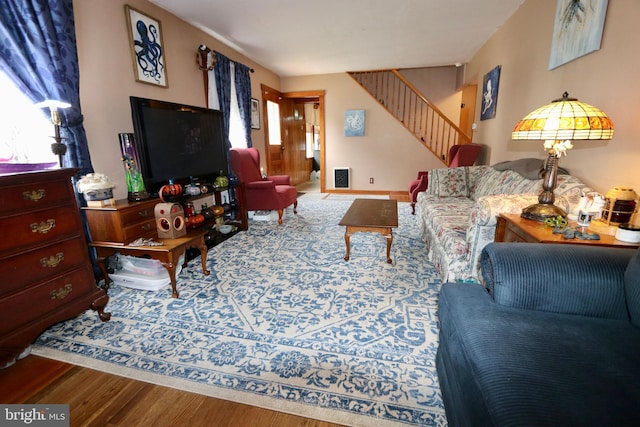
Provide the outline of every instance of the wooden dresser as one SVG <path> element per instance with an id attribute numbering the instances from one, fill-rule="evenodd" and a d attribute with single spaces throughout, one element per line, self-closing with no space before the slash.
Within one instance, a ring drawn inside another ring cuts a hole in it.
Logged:
<path id="1" fill-rule="evenodd" d="M 89 308 L 96 310 L 103 321 L 109 320 L 110 315 L 104 311 L 108 298 L 105 291 L 97 287 L 71 179 L 76 170 L 70 169 L 57 170 L 0 176 L 0 368 L 10 363 L 44 331 L 51 325 L 78 315 Z"/>
<path id="2" fill-rule="evenodd" d="M 116 200 L 116 205 L 99 207 L 87 207 L 83 208 L 87 217 L 92 240 L 94 243 L 101 242 L 114 242 L 123 244 L 127 244 L 141 237 L 152 238 L 157 238 L 157 228 L 155 222 L 155 216 L 154 209 L 156 204 L 159 203 L 159 199 L 150 199 L 139 202 L 130 202 L 126 199 Z"/>

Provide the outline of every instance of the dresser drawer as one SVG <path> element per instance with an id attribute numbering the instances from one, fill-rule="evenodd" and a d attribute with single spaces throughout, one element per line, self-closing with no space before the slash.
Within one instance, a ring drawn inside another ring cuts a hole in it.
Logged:
<path id="1" fill-rule="evenodd" d="M 88 251 L 86 243 L 82 237 L 78 237 L 28 252 L 22 252 L 0 260 L 0 297 L 32 284 L 40 282 L 50 277 L 59 275 L 84 265 L 88 262 Z"/>
<path id="2" fill-rule="evenodd" d="M 134 209 L 129 209 L 125 211 L 121 212 L 121 222 L 123 227 L 125 227 L 142 222 L 155 219 L 154 206 L 147 204 Z"/>
<path id="3" fill-rule="evenodd" d="M 124 228 L 124 243 L 130 243 L 135 240 L 141 237 L 157 237 L 157 228 L 155 222 L 155 218 L 154 218 L 145 222 L 136 224 L 132 226 Z"/>
<path id="4" fill-rule="evenodd" d="M 62 207 L 44 211 L 40 211 L 7 217 L 0 219 L 0 254 L 11 249 L 17 251 L 23 248 L 32 247 L 54 241 L 63 237 L 75 235 L 80 235 L 82 229 L 79 217 L 76 210 L 66 207 Z"/>
<path id="5" fill-rule="evenodd" d="M 94 291 L 96 287 L 91 268 L 84 267 L 58 277 L 50 281 L 20 291 L 0 300 L 0 312 L 7 321 L 0 322 L 0 335 L 7 333 L 18 327 L 66 305 L 78 298 L 82 298 Z"/>
<path id="6" fill-rule="evenodd" d="M 54 180 L 35 183 L 27 183 L 3 187 L 0 196 L 0 215 L 14 212 L 23 213 L 32 210 L 45 208 L 58 205 L 64 205 L 75 206 L 74 194 L 69 191 L 68 186 L 59 181 Z"/>

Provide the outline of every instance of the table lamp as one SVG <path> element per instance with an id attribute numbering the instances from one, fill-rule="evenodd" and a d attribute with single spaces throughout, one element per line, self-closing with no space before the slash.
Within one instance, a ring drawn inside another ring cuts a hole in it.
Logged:
<path id="1" fill-rule="evenodd" d="M 544 140 L 544 147 L 548 152 L 543 181 L 543 190 L 538 199 L 538 203 L 524 208 L 521 217 L 543 222 L 546 218 L 559 216 L 566 217 L 566 212 L 553 204 L 555 200 L 554 192 L 557 182 L 557 166 L 559 158 L 573 147 L 571 140 L 608 140 L 613 138 L 614 126 L 610 118 L 603 112 L 595 107 L 572 98 L 565 92 L 561 98 L 528 114 L 516 124 L 512 133 L 512 140 Z"/>
<path id="2" fill-rule="evenodd" d="M 61 142 L 63 139 L 60 134 L 60 126 L 62 123 L 60 115 L 58 110 L 67 108 L 71 106 L 70 104 L 62 101 L 54 100 L 46 100 L 36 104 L 36 107 L 41 108 L 49 108 L 51 116 L 51 121 L 54 126 L 55 135 L 52 138 L 56 141 L 51 144 L 52 152 L 59 157 L 59 164 L 61 168 L 63 165 L 63 157 L 67 150 L 67 146 Z"/>

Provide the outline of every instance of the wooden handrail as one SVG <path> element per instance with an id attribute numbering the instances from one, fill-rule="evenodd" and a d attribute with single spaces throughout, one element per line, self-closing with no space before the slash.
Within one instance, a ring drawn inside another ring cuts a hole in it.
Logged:
<path id="1" fill-rule="evenodd" d="M 398 71 L 394 69 L 379 70 L 348 72 L 350 76 L 364 88 L 374 99 L 388 110 L 405 128 L 411 132 L 418 141 L 428 149 L 447 166 L 449 161 L 447 157 L 450 147 L 457 144 L 470 144 L 472 139 L 447 117 Z"/>

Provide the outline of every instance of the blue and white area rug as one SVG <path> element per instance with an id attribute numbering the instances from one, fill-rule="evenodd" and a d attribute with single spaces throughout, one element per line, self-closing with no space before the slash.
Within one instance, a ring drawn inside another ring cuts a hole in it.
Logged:
<path id="1" fill-rule="evenodd" d="M 376 233 L 357 233 L 351 237 L 351 261 L 345 261 L 344 228 L 337 225 L 351 201 L 306 199 L 303 195 L 299 202 L 297 216 L 287 209 L 282 226 L 274 222 L 252 222 L 248 231 L 242 232 L 208 251 L 209 277 L 202 273 L 199 259 L 191 261 L 178 278 L 179 299 L 171 299 L 169 286 L 155 292 L 111 286 L 109 308 L 113 318 L 103 324 L 91 310 L 76 318 L 51 327 L 37 341 L 32 353 L 148 382 L 340 424 L 365 426 L 404 425 L 445 426 L 446 422 L 435 369 L 438 326 L 436 315 L 437 297 L 441 282 L 428 260 L 408 203 L 399 203 L 399 226 L 395 231 L 391 253 L 393 264 L 386 263 L 386 238 Z"/>

